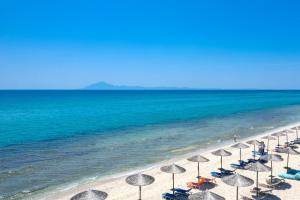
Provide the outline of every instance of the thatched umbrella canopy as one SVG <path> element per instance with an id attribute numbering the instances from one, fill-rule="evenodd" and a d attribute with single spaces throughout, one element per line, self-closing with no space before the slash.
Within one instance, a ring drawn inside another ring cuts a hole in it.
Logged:
<path id="1" fill-rule="evenodd" d="M 138 173 L 139 174 L 135 174 L 127 177 L 126 180 L 127 183 L 134 186 L 139 186 L 139 200 L 141 200 L 141 187 L 144 186 L 152 184 L 155 180 L 152 176 L 144 174 Z"/>
<path id="2" fill-rule="evenodd" d="M 257 140 L 251 140 L 246 142 L 246 143 L 253 145 L 254 149 L 253 150 L 253 157 L 255 161 L 256 155 L 256 146 L 262 144 Z"/>
<path id="3" fill-rule="evenodd" d="M 241 143 L 237 143 L 231 146 L 231 147 L 239 149 L 240 159 L 239 161 L 241 162 L 242 161 L 241 157 L 242 151 L 241 153 L 242 149 L 250 148 L 249 147 L 249 146 L 245 144 Z"/>
<path id="4" fill-rule="evenodd" d="M 170 173 L 172 174 L 173 186 L 173 193 L 174 195 L 175 182 L 174 178 L 174 174 L 178 174 L 183 173 L 186 171 L 184 168 L 174 164 L 171 164 L 173 165 L 164 166 L 160 168 L 161 170 L 162 171 L 166 173 Z"/>
<path id="5" fill-rule="evenodd" d="M 283 131 L 285 133 L 286 139 L 286 144 L 289 145 L 289 139 L 288 135 L 291 133 L 294 133 L 294 131 L 287 129 Z"/>
<path id="6" fill-rule="evenodd" d="M 105 200 L 107 197 L 109 195 L 105 192 L 100 191 L 96 190 L 88 190 L 77 194 L 70 199 L 71 200 Z"/>
<path id="7" fill-rule="evenodd" d="M 258 184 L 258 173 L 261 172 L 267 172 L 271 171 L 271 168 L 263 164 L 258 161 L 257 161 L 253 163 L 251 163 L 247 166 L 246 167 L 247 170 L 256 172 L 256 189 L 255 187 L 256 192 L 256 196 L 258 196 L 259 191 Z"/>
<path id="8" fill-rule="evenodd" d="M 197 162 L 198 166 L 197 170 L 198 168 L 198 174 L 197 178 L 201 177 L 200 176 L 200 167 L 199 163 L 202 162 L 207 162 L 210 160 L 208 159 L 203 156 L 199 155 L 194 155 L 196 156 L 193 156 L 187 159 L 189 161 L 193 162 Z"/>
<path id="9" fill-rule="evenodd" d="M 285 136 L 286 135 L 282 132 L 278 132 L 274 133 L 271 135 L 277 137 L 278 143 L 277 145 L 279 148 L 280 144 L 280 138 L 281 136 Z"/>
<path id="10" fill-rule="evenodd" d="M 232 153 L 223 149 L 218 149 L 220 150 L 213 151 L 212 154 L 216 156 L 220 156 L 221 158 L 221 168 L 220 168 L 222 171 L 223 167 L 222 161 L 223 159 L 222 158 L 226 156 L 231 156 L 232 154 Z"/>
<path id="11" fill-rule="evenodd" d="M 249 178 L 236 173 L 236 174 L 231 175 L 223 177 L 222 180 L 222 181 L 228 185 L 236 187 L 237 191 L 236 192 L 236 200 L 238 200 L 238 188 L 241 187 L 246 187 L 250 186 L 254 184 L 254 182 L 253 180 Z"/>
<path id="12" fill-rule="evenodd" d="M 189 196 L 189 200 L 225 200 L 225 198 L 219 195 L 214 193 L 207 190 L 204 190 L 206 191 L 196 193 Z"/>
<path id="13" fill-rule="evenodd" d="M 271 169 L 271 173 L 270 177 L 271 179 L 271 183 L 273 183 L 273 160 L 274 162 L 278 162 L 283 161 L 283 159 L 280 155 L 276 154 L 267 154 L 260 157 L 261 160 L 270 161 L 271 167 L 270 165 Z"/>
<path id="14" fill-rule="evenodd" d="M 266 139 L 267 141 L 267 152 L 269 152 L 269 141 L 272 140 L 276 140 L 276 138 L 269 135 L 267 136 L 262 137 L 262 139 Z"/>
<path id="15" fill-rule="evenodd" d="M 296 131 L 296 140 L 299 140 L 298 134 L 298 130 L 300 130 L 300 126 L 295 126 L 297 127 L 294 127 L 291 129 Z"/>
<path id="16" fill-rule="evenodd" d="M 293 155 L 299 155 L 300 153 L 292 148 L 293 147 L 288 147 L 284 149 L 284 153 L 288 154 L 287 155 L 287 164 L 285 168 L 287 169 L 287 173 L 288 172 L 289 166 L 289 158 L 290 154 Z"/>

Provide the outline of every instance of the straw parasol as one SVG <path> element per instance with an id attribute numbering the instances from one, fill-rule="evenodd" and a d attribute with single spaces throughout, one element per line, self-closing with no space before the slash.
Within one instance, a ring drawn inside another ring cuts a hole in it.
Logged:
<path id="1" fill-rule="evenodd" d="M 241 175 L 237 173 L 235 174 L 223 177 L 222 180 L 222 181 L 228 185 L 237 187 L 236 188 L 236 200 L 238 200 L 238 188 L 241 187 L 246 187 L 250 186 L 254 184 L 254 181 L 251 179 L 247 177 Z"/>
<path id="2" fill-rule="evenodd" d="M 198 175 L 197 178 L 201 177 L 200 176 L 200 167 L 199 163 L 202 162 L 207 162 L 210 160 L 200 155 L 196 155 L 194 156 L 189 158 L 186 160 L 193 162 L 197 162 L 198 164 L 198 169 L 197 167 L 198 171 Z"/>
<path id="3" fill-rule="evenodd" d="M 285 133 L 286 139 L 286 143 L 288 147 L 289 145 L 289 141 L 288 134 L 290 133 L 294 133 L 294 131 L 288 129 L 283 131 Z"/>
<path id="4" fill-rule="evenodd" d="M 286 135 L 282 132 L 277 132 L 275 133 L 274 133 L 271 135 L 277 137 L 278 142 L 277 146 L 279 147 L 280 146 L 280 142 L 279 137 L 284 136 Z"/>
<path id="5" fill-rule="evenodd" d="M 212 154 L 216 156 L 220 156 L 221 158 L 221 168 L 220 168 L 222 171 L 223 167 L 222 160 L 223 156 L 231 156 L 232 154 L 232 153 L 223 149 L 218 149 L 220 150 L 213 151 Z"/>
<path id="6" fill-rule="evenodd" d="M 240 150 L 239 154 L 240 152 L 240 163 L 242 161 L 241 156 L 242 152 L 241 154 L 242 149 L 250 148 L 249 147 L 249 146 L 242 143 L 237 143 L 231 146 L 231 147 L 239 149 Z"/>
<path id="7" fill-rule="evenodd" d="M 174 186 L 175 188 L 174 174 L 178 174 L 183 173 L 186 171 L 184 168 L 174 164 L 171 165 L 165 166 L 164 166 L 160 168 L 160 170 L 166 173 L 172 173 L 173 187 L 173 195 L 174 193 Z"/>
<path id="8" fill-rule="evenodd" d="M 109 195 L 105 192 L 100 191 L 96 190 L 88 190 L 77 194 L 70 199 L 71 200 L 105 200 L 107 197 Z"/>
<path id="9" fill-rule="evenodd" d="M 273 160 L 274 162 L 278 162 L 283 161 L 283 159 L 280 155 L 276 154 L 267 154 L 260 157 L 261 160 L 270 161 L 271 173 L 270 177 L 271 179 L 271 183 L 273 183 Z"/>
<path id="10" fill-rule="evenodd" d="M 225 200 L 225 198 L 207 190 L 204 190 L 206 191 L 196 193 L 189 196 L 189 200 Z"/>
<path id="11" fill-rule="evenodd" d="M 294 127 L 291 129 L 296 131 L 296 139 L 298 142 L 299 139 L 298 134 L 298 130 L 300 130 L 300 126 L 295 126 L 297 127 Z"/>
<path id="12" fill-rule="evenodd" d="M 247 170 L 256 172 L 256 189 L 255 187 L 256 192 L 256 196 L 258 196 L 259 191 L 258 184 L 258 173 L 261 172 L 268 172 L 272 169 L 271 168 L 263 164 L 258 161 L 257 161 L 253 163 L 251 163 L 247 166 L 246 167 Z"/>
<path id="13" fill-rule="evenodd" d="M 273 137 L 269 135 L 267 136 L 262 137 L 262 139 L 266 139 L 267 141 L 267 152 L 269 152 L 269 141 L 271 140 L 275 140 L 277 139 Z"/>
<path id="14" fill-rule="evenodd" d="M 127 183 L 134 186 L 139 186 L 139 200 L 141 200 L 141 187 L 144 186 L 152 184 L 155 180 L 153 177 L 145 174 L 137 173 L 139 174 L 135 174 L 127 177 L 126 180 Z"/>
<path id="15" fill-rule="evenodd" d="M 288 147 L 284 149 L 284 153 L 287 153 L 287 164 L 285 168 L 287 169 L 287 173 L 288 172 L 289 166 L 289 155 L 291 154 L 292 155 L 296 155 L 300 154 L 299 152 L 295 150 L 291 147 Z"/>
<path id="16" fill-rule="evenodd" d="M 253 157 L 255 161 L 256 155 L 256 145 L 260 145 L 261 143 L 257 140 L 252 140 L 245 142 L 254 146 L 253 152 L 254 150 L 253 155 Z"/>

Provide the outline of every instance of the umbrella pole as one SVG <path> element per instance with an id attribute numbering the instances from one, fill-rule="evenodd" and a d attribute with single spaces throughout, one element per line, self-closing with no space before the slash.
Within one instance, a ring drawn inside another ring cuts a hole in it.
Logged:
<path id="1" fill-rule="evenodd" d="M 279 137 L 280 136 L 276 136 L 278 137 L 278 146 L 277 144 L 278 148 L 280 146 Z"/>
<path id="2" fill-rule="evenodd" d="M 236 200 L 238 200 L 238 195 L 239 197 L 238 193 L 239 189 L 238 191 L 238 187 L 237 185 L 236 192 Z"/>
<path id="3" fill-rule="evenodd" d="M 198 180 L 200 177 L 200 172 L 199 161 L 198 164 Z"/>
<path id="4" fill-rule="evenodd" d="M 271 183 L 272 185 L 273 175 L 273 169 L 272 166 L 273 168 L 272 160 L 271 158 Z"/>
<path id="5" fill-rule="evenodd" d="M 174 187 L 175 189 L 174 177 L 174 173 L 172 174 L 173 184 L 173 196 L 175 192 Z"/>
<path id="6" fill-rule="evenodd" d="M 269 151 L 269 139 L 268 137 L 267 144 L 267 154 Z"/>
<path id="7" fill-rule="evenodd" d="M 256 148 L 254 143 L 254 150 L 253 155 L 255 161 L 256 155 Z"/>
<path id="8" fill-rule="evenodd" d="M 221 158 L 221 171 L 223 169 L 222 166 L 222 155 Z"/>
<path id="9" fill-rule="evenodd" d="M 240 164 L 242 162 L 241 155 L 241 147 L 240 150 Z"/>
<path id="10" fill-rule="evenodd" d="M 139 200 L 141 200 L 141 186 L 139 186 Z"/>
<path id="11" fill-rule="evenodd" d="M 259 193 L 258 188 L 258 171 L 255 173 L 257 173 L 256 176 L 256 195 L 258 198 Z"/>
<path id="12" fill-rule="evenodd" d="M 299 139 L 298 136 L 298 129 L 296 129 L 296 139 L 298 140 Z"/>
<path id="13" fill-rule="evenodd" d="M 289 154 L 288 152 L 287 159 L 287 167 L 286 165 L 287 172 L 288 174 L 288 170 L 289 166 L 288 168 L 289 160 Z"/>

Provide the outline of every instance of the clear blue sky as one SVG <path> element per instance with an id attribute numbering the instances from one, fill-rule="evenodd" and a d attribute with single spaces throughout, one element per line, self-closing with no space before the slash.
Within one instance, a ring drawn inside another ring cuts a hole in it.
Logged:
<path id="1" fill-rule="evenodd" d="M 93 82 L 104 81 L 115 84 L 150 86 L 182 86 L 202 88 L 241 88 L 300 89 L 300 2 L 295 0 L 286 1 L 278 0 L 218 0 L 188 0 L 184 1 L 174 0 L 121 0 L 117 1 L 85 0 L 31 0 L 7 1 L 1 0 L 0 5 L 0 89 L 41 88 L 80 88 Z"/>

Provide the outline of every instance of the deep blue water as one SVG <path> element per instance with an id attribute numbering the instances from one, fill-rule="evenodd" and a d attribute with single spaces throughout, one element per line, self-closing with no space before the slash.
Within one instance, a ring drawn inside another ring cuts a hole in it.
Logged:
<path id="1" fill-rule="evenodd" d="M 50 188 L 55 185 L 71 183 L 86 177 L 109 175 L 136 167 L 160 161 L 189 151 L 205 147 L 217 141 L 230 139 L 234 133 L 238 133 L 244 137 L 294 122 L 300 121 L 300 91 L 0 91 L 0 197 L 24 198 L 35 192 Z"/>

